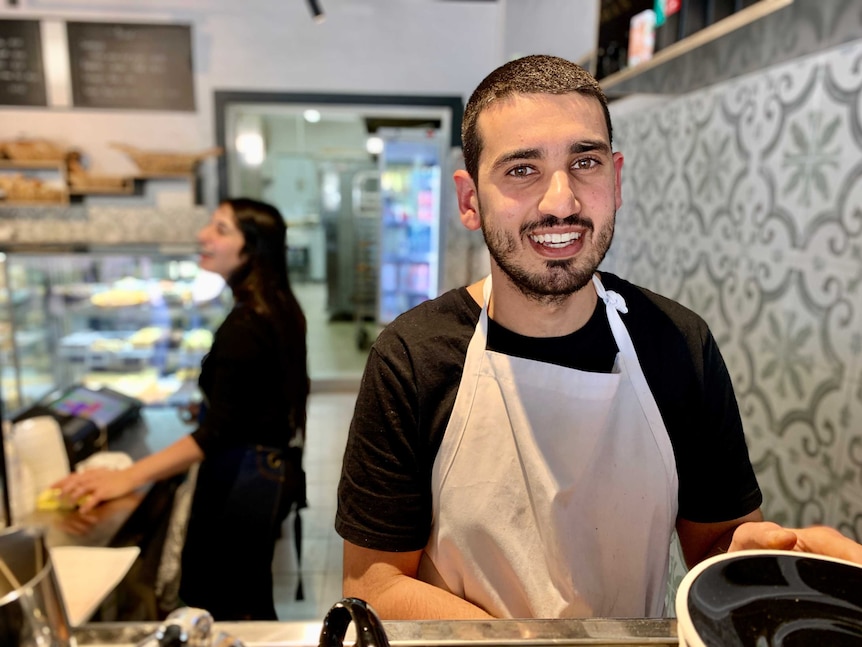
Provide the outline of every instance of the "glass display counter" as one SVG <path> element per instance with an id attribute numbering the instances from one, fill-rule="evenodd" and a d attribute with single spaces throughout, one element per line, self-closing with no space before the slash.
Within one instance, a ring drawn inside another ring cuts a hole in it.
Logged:
<path id="1" fill-rule="evenodd" d="M 198 270 L 193 246 L 171 248 L 156 245 L 143 247 L 57 248 L 9 248 L 0 252 L 0 370 L 3 401 L 8 412 L 29 406 L 52 391 L 78 383 L 94 389 L 108 387 L 152 405 L 184 403 L 194 396 L 201 361 L 211 345 L 212 334 L 230 309 L 230 294 L 219 276 Z"/>

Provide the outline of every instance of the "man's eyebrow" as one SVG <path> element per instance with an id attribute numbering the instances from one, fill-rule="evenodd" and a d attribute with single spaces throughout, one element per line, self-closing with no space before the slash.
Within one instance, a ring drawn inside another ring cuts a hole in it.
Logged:
<path id="1" fill-rule="evenodd" d="M 570 147 L 570 153 L 575 154 L 594 151 L 609 154 L 611 153 L 611 148 L 609 144 L 602 140 L 586 140 L 573 143 Z"/>
<path id="2" fill-rule="evenodd" d="M 492 166 L 493 169 L 497 169 L 512 162 L 521 160 L 540 159 L 544 156 L 542 152 L 539 148 L 526 148 L 524 149 L 517 149 L 504 154 L 495 161 Z"/>

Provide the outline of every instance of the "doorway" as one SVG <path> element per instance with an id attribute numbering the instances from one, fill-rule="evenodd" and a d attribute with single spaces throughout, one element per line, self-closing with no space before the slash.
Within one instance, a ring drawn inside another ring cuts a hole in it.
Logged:
<path id="1" fill-rule="evenodd" d="M 226 152 L 218 161 L 219 199 L 243 195 L 267 201 L 278 207 L 288 224 L 288 260 L 292 285 L 308 320 L 309 371 L 315 391 L 349 390 L 358 387 L 368 350 L 381 327 L 405 308 L 436 295 L 445 228 L 439 209 L 449 185 L 441 186 L 439 179 L 450 171 L 445 166 L 452 148 L 460 148 L 460 126 L 463 104 L 460 97 L 403 96 L 219 91 L 215 93 L 217 142 Z M 409 203 L 416 201 L 435 206 L 411 209 Z M 397 212 L 389 207 L 398 200 L 402 203 Z M 409 252 L 419 249 L 420 257 L 409 258 Z"/>

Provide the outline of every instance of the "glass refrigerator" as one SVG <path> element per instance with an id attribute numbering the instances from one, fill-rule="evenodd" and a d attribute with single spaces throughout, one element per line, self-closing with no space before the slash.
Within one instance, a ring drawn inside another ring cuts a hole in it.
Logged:
<path id="1" fill-rule="evenodd" d="M 438 295 L 439 278 L 441 161 L 443 157 L 443 142 L 439 129 L 410 128 L 406 129 L 380 129 L 377 134 L 383 141 L 383 149 L 379 157 L 380 169 L 381 224 L 378 313 L 378 323 L 385 325 L 407 310 Z"/>

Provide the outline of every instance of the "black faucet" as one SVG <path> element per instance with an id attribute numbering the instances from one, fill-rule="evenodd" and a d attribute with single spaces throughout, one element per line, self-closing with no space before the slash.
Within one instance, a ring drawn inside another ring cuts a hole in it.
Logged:
<path id="1" fill-rule="evenodd" d="M 343 642 L 349 623 L 353 620 L 356 636 L 355 647 L 389 647 L 389 642 L 380 620 L 373 608 L 364 601 L 357 598 L 345 598 L 332 606 L 324 619 L 319 641 L 319 647 L 343 647 Z"/>

